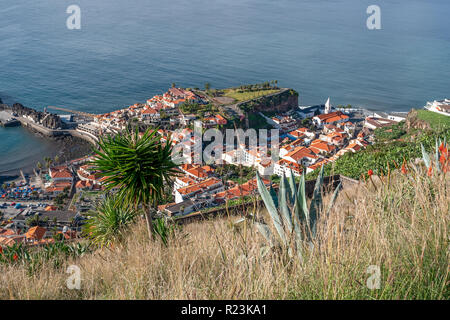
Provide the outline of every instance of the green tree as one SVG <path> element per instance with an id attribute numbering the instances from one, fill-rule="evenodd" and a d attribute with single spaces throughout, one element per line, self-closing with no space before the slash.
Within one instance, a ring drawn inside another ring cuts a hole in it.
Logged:
<path id="1" fill-rule="evenodd" d="M 53 160 L 49 157 L 45 157 L 44 160 L 45 160 L 47 169 L 48 169 L 50 168 L 52 163 L 53 163 Z"/>
<path id="2" fill-rule="evenodd" d="M 125 205 L 133 206 L 137 210 L 139 205 L 143 206 L 145 214 L 149 235 L 152 236 L 152 214 L 158 204 L 164 197 L 164 186 L 172 182 L 173 178 L 178 172 L 176 168 L 177 166 L 172 160 L 171 156 L 172 150 L 172 144 L 169 140 L 166 144 L 162 144 L 156 129 L 152 131 L 148 129 L 140 138 L 138 130 L 132 132 L 127 130 L 124 132 L 113 137 L 111 136 L 102 137 L 99 142 L 100 150 L 96 150 L 97 157 L 92 163 L 93 167 L 105 178 L 105 182 L 106 190 L 118 189 L 118 195 L 123 201 Z"/>
<path id="3" fill-rule="evenodd" d="M 171 86 L 173 88 L 177 87 L 176 86 L 176 83 L 172 83 Z"/>
<path id="4" fill-rule="evenodd" d="M 136 214 L 132 207 L 122 205 L 122 199 L 114 196 L 107 196 L 96 208 L 95 212 L 90 215 L 86 223 L 83 227 L 83 233 L 93 241 L 93 243 L 101 247 L 109 245 L 115 241 L 120 240 L 127 227 L 135 220 Z"/>
<path id="5" fill-rule="evenodd" d="M 210 89 L 210 83 L 205 83 L 205 91 L 209 91 Z"/>

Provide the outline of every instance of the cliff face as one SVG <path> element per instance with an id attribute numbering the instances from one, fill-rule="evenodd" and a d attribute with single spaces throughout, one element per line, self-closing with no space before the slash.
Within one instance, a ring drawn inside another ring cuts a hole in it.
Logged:
<path id="1" fill-rule="evenodd" d="M 26 107 L 19 103 L 15 103 L 11 108 L 13 112 L 20 116 L 26 116 L 30 117 L 37 123 L 41 123 L 45 127 L 51 129 L 55 129 L 62 128 L 62 122 L 59 116 L 52 114 L 46 114 L 42 112 Z"/>
<path id="2" fill-rule="evenodd" d="M 285 112 L 298 107 L 298 94 L 295 90 L 289 89 L 280 93 L 264 97 L 259 98 L 252 101 L 240 104 L 239 107 L 243 110 L 247 112 L 273 111 L 280 112 Z"/>

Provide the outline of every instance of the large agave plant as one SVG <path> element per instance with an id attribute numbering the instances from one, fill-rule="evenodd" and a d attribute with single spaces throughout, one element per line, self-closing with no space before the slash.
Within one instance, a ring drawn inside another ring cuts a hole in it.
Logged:
<path id="1" fill-rule="evenodd" d="M 431 168 L 434 166 L 439 174 L 443 171 L 446 172 L 448 164 L 447 162 L 448 152 L 446 138 L 444 138 L 444 142 L 443 140 L 435 138 L 435 149 L 434 154 L 428 154 L 424 147 L 422 143 L 421 145 L 422 155 L 423 161 L 430 174 L 431 172 Z M 430 159 L 434 159 L 434 165 L 432 160 Z"/>
<path id="2" fill-rule="evenodd" d="M 302 257 L 301 253 L 302 243 L 306 243 L 312 246 L 312 241 L 316 235 L 317 223 L 318 219 L 322 214 L 322 205 L 323 165 L 316 182 L 311 202 L 308 208 L 305 187 L 305 175 L 301 176 L 299 185 L 297 187 L 294 175 L 291 170 L 289 179 L 282 175 L 280 183 L 278 196 L 272 187 L 268 190 L 257 173 L 257 179 L 258 189 L 276 230 L 278 235 L 279 241 L 283 247 L 295 248 L 300 258 Z M 256 226 L 261 233 L 272 246 L 277 238 L 273 235 L 269 227 L 265 223 L 256 222 Z M 326 212 L 327 217 L 333 205 L 341 187 L 340 182 L 333 195 Z"/>

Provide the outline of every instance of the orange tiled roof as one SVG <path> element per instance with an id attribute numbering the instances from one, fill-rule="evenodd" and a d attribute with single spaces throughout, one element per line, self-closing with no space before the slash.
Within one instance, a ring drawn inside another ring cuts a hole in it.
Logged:
<path id="1" fill-rule="evenodd" d="M 44 236 L 47 230 L 44 228 L 37 226 L 30 228 L 25 235 L 27 239 L 41 240 Z"/>
<path id="2" fill-rule="evenodd" d="M 314 152 L 316 153 L 320 153 L 320 151 L 332 152 L 335 148 L 334 146 L 327 143 L 321 140 L 315 140 L 311 145 L 309 148 Z"/>
<path id="3" fill-rule="evenodd" d="M 285 157 L 289 157 L 295 160 L 296 161 L 298 161 L 306 157 L 308 158 L 315 159 L 318 157 L 309 149 L 301 146 L 296 148 L 295 149 L 287 154 L 286 155 Z"/>
<path id="4" fill-rule="evenodd" d="M 321 114 L 317 116 L 320 120 L 325 122 L 328 123 L 333 122 L 329 119 L 336 118 L 339 120 L 343 119 L 347 119 L 350 117 L 340 112 L 342 111 L 336 111 L 338 112 L 334 112 L 326 114 Z M 336 119 L 335 121 L 337 121 Z"/>
<path id="5" fill-rule="evenodd" d="M 54 179 L 61 178 L 72 178 L 72 175 L 70 171 L 66 170 L 63 170 L 55 172 L 52 171 L 51 177 Z"/>
<path id="6" fill-rule="evenodd" d="M 178 192 L 183 195 L 191 194 L 203 190 L 207 189 L 215 184 L 217 184 L 221 182 L 221 180 L 214 177 L 213 177 L 199 183 L 182 188 L 178 189 Z"/>
<path id="7" fill-rule="evenodd" d="M 321 166 L 326 164 L 330 161 L 327 159 L 323 159 L 314 164 L 308 167 L 311 169 L 314 170 L 321 167 Z"/>
<path id="8" fill-rule="evenodd" d="M 302 170 L 303 170 L 301 166 L 298 163 L 294 162 L 285 159 L 281 159 L 276 163 L 282 167 L 286 167 L 291 169 L 299 174 L 301 174 Z"/>
<path id="9" fill-rule="evenodd" d="M 257 183 L 256 179 L 253 179 L 241 185 L 238 185 L 232 188 L 216 194 L 214 199 L 225 199 L 230 200 L 238 197 L 250 195 L 253 191 L 257 190 Z M 266 179 L 262 179 L 263 182 L 266 186 L 270 184 L 270 181 Z"/>

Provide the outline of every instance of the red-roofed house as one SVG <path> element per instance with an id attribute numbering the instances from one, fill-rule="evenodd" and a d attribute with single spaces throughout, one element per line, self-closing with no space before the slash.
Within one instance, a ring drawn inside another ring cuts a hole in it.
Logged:
<path id="1" fill-rule="evenodd" d="M 290 176 L 290 172 L 292 169 L 294 176 L 300 176 L 302 173 L 302 166 L 296 162 L 291 161 L 284 159 L 280 159 L 274 166 L 274 174 L 281 176 L 284 174 L 286 176 Z"/>
<path id="2" fill-rule="evenodd" d="M 72 182 L 73 180 L 73 176 L 71 172 L 67 166 L 62 166 L 58 167 L 54 167 L 49 169 L 49 174 L 53 182 Z"/>
<path id="3" fill-rule="evenodd" d="M 328 155 L 332 154 L 335 151 L 336 147 L 321 140 L 314 140 L 311 144 L 309 148 L 311 150 L 315 153 L 318 154 L 324 155 Z"/>
<path id="4" fill-rule="evenodd" d="M 308 166 L 314 163 L 318 158 L 318 156 L 312 151 L 315 151 L 310 148 L 308 148 L 301 146 L 296 148 L 292 151 L 281 157 L 281 158 L 307 167 Z"/>
<path id="5" fill-rule="evenodd" d="M 349 116 L 344 114 L 340 111 L 336 111 L 338 112 L 333 112 L 325 114 L 321 114 L 314 117 L 313 116 L 313 121 L 317 127 L 322 127 L 325 125 L 330 124 L 334 124 L 334 125 L 348 121 L 349 117 Z"/>
<path id="6" fill-rule="evenodd" d="M 142 120 L 156 120 L 160 118 L 160 113 L 155 110 L 156 109 L 151 108 L 147 108 L 142 111 L 141 116 Z"/>
<path id="7" fill-rule="evenodd" d="M 182 202 L 185 200 L 194 198 L 201 194 L 213 194 L 218 192 L 223 191 L 223 185 L 222 180 L 217 178 L 213 177 L 198 183 L 182 188 L 175 190 L 175 202 L 178 203 Z"/>
<path id="8" fill-rule="evenodd" d="M 214 195 L 215 202 L 220 203 L 227 201 L 254 194 L 258 194 L 257 187 L 257 179 L 253 179 L 241 185 L 237 185 L 227 190 L 218 193 Z M 270 181 L 266 179 L 262 178 L 263 183 L 267 186 L 270 186 Z"/>
<path id="9" fill-rule="evenodd" d="M 39 241 L 43 239 L 47 229 L 44 228 L 39 226 L 35 226 L 35 227 L 30 228 L 25 235 L 28 242 L 29 241 L 33 242 L 35 241 Z"/>

